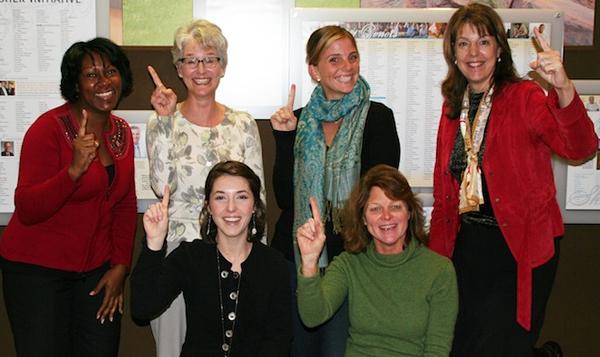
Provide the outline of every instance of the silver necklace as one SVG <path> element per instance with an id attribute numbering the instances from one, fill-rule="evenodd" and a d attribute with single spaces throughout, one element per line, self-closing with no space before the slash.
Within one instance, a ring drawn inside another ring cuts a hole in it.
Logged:
<path id="1" fill-rule="evenodd" d="M 236 291 L 230 293 L 228 298 L 235 301 L 234 311 L 227 314 L 227 318 L 231 323 L 231 328 L 226 330 L 225 323 L 225 319 L 223 297 L 223 292 L 221 280 L 229 277 L 229 271 L 225 270 L 221 270 L 220 255 L 218 248 L 216 248 L 216 257 L 218 273 L 219 296 L 220 308 L 220 313 L 223 344 L 222 342 L 221 348 L 224 354 L 224 357 L 229 357 L 232 347 L 235 324 L 237 316 L 237 310 L 239 298 L 241 275 L 237 272 L 232 272 L 233 279 L 237 279 L 237 284 Z"/>

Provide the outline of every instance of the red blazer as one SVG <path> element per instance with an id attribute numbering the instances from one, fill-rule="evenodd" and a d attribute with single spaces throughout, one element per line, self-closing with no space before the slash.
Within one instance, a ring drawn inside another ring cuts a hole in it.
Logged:
<path id="1" fill-rule="evenodd" d="M 564 227 L 556 196 L 551 160 L 553 152 L 566 159 L 579 160 L 587 158 L 597 151 L 598 140 L 591 120 L 577 94 L 574 99 L 566 108 L 559 109 L 557 93 L 552 89 L 547 96 L 534 81 L 523 81 L 504 85 L 494 95 L 491 114 L 486 131 L 486 144 L 482 168 L 484 172 L 494 214 L 508 246 L 517 263 L 517 322 L 529 331 L 531 316 L 531 289 L 532 269 L 545 263 L 554 255 L 553 239 L 564 234 Z M 449 107 L 445 102 L 439 124 L 434 175 L 434 203 L 430 232 L 430 249 L 448 257 L 452 257 L 460 222 L 458 210 L 459 202 L 459 184 L 449 171 L 450 158 L 460 121 L 448 119 Z"/>
<path id="2" fill-rule="evenodd" d="M 132 142 L 131 132 L 127 123 L 116 116 L 111 116 L 109 129 L 102 138 L 114 161 L 115 175 L 112 184 L 108 185 L 108 173 L 97 157 L 85 174 L 74 183 L 66 172 L 72 159 L 72 141 L 76 136 L 79 126 L 70 105 L 66 103 L 45 113 L 34 122 L 25 135 L 21 151 L 18 183 L 15 193 L 15 211 L 0 241 L 0 255 L 7 260 L 38 265 L 49 268 L 78 272 L 90 271 L 108 261 L 113 265 L 122 263 L 130 267 L 136 222 L 136 204 Z"/>

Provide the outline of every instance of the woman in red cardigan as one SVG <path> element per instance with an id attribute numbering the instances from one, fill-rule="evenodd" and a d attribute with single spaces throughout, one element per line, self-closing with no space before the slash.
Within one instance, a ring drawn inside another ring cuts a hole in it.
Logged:
<path id="1" fill-rule="evenodd" d="M 444 54 L 449 70 L 441 87 L 445 100 L 438 131 L 436 161 L 434 172 L 434 205 L 430 234 L 430 248 L 453 259 L 457 273 L 460 303 L 452 356 L 533 356 L 535 343 L 542 325 L 546 303 L 553 283 L 558 259 L 558 240 L 564 230 L 556 195 L 551 164 L 552 153 L 568 159 L 583 159 L 595 153 L 598 141 L 591 121 L 561 63 L 560 53 L 552 49 L 536 29 L 536 39 L 541 49 L 530 67 L 552 86 L 547 96 L 536 83 L 518 78 L 514 68 L 503 22 L 492 8 L 479 4 L 472 4 L 457 10 L 449 21 L 444 40 Z"/>
<path id="2" fill-rule="evenodd" d="M 61 93 L 68 102 L 43 114 L 31 125 L 24 138 L 21 151 L 19 175 L 15 196 L 15 211 L 0 241 L 5 302 L 15 342 L 17 354 L 22 356 L 116 356 L 119 344 L 120 319 L 123 309 L 123 285 L 130 265 L 136 220 L 136 203 L 131 130 L 125 121 L 110 114 L 118 102 L 132 91 L 132 77 L 128 59 L 119 47 L 107 39 L 97 38 L 86 42 L 77 42 L 66 51 L 61 64 Z"/>

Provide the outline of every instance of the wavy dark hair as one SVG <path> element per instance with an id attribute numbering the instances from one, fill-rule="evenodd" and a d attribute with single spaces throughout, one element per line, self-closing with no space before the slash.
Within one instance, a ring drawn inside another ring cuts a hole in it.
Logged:
<path id="1" fill-rule="evenodd" d="M 514 67 L 511 50 L 508 41 L 503 22 L 497 12 L 489 6 L 477 3 L 472 3 L 457 10 L 452 16 L 449 21 L 444 35 L 443 50 L 445 60 L 448 66 L 447 76 L 442 83 L 442 95 L 451 107 L 449 118 L 458 118 L 460 112 L 463 95 L 467 85 L 467 80 L 456 65 L 455 43 L 459 32 L 465 25 L 472 25 L 477 31 L 480 36 L 489 35 L 494 37 L 500 50 L 500 62 L 496 63 L 492 81 L 498 89 L 506 82 L 516 82 L 520 80 Z"/>
<path id="2" fill-rule="evenodd" d="M 83 60 L 85 56 L 92 57 L 94 53 L 100 55 L 100 57 L 105 58 L 118 69 L 122 81 L 121 96 L 119 100 L 131 94 L 133 87 L 133 77 L 128 58 L 120 46 L 105 38 L 98 37 L 86 42 L 77 42 L 70 46 L 65 53 L 62 59 L 61 68 L 61 77 L 60 88 L 61 94 L 66 101 L 73 103 L 79 99 L 79 78 L 81 73 Z"/>
<path id="3" fill-rule="evenodd" d="M 402 201 L 406 204 L 410 214 L 406 242 L 407 243 L 414 239 L 424 246 L 427 242 L 427 236 L 424 229 L 424 217 L 422 205 L 420 201 L 413 192 L 406 178 L 396 168 L 381 164 L 369 169 L 352 191 L 350 198 L 345 205 L 343 233 L 345 250 L 351 253 L 363 252 L 373 239 L 364 222 L 364 212 L 372 187 L 379 187 L 389 199 Z"/>
<path id="4" fill-rule="evenodd" d="M 205 241 L 211 243 L 216 243 L 217 227 L 212 219 L 209 220 L 210 215 L 208 208 L 211 193 L 215 182 L 219 177 L 226 176 L 236 176 L 244 178 L 247 181 L 254 199 L 254 228 L 256 228 L 256 234 L 251 234 L 251 227 L 249 227 L 247 240 L 250 242 L 259 242 L 264 235 L 266 222 L 266 211 L 265 206 L 260 197 L 261 185 L 260 179 L 252 169 L 242 162 L 234 161 L 224 161 L 216 164 L 210 171 L 207 176 L 204 188 L 205 190 L 205 199 L 203 207 L 200 214 L 200 234 Z"/>

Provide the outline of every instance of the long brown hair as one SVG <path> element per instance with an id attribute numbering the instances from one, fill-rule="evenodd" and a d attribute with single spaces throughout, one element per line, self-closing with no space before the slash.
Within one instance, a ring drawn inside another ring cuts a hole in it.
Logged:
<path id="1" fill-rule="evenodd" d="M 516 82 L 520 80 L 514 67 L 510 48 L 502 20 L 495 10 L 484 4 L 472 3 L 457 10 L 452 16 L 448 23 L 445 33 L 443 47 L 444 57 L 448 66 L 447 76 L 442 83 L 442 94 L 451 107 L 450 118 L 457 118 L 460 114 L 462 98 L 467 85 L 467 80 L 456 65 L 455 42 L 459 32 L 465 25 L 471 25 L 476 29 L 480 36 L 487 35 L 494 37 L 500 49 L 499 61 L 496 65 L 493 76 L 493 83 L 497 88 L 508 82 Z"/>
<path id="2" fill-rule="evenodd" d="M 379 187 L 389 199 L 397 200 L 405 202 L 410 214 L 407 234 L 406 235 L 406 244 L 415 238 L 421 244 L 427 244 L 427 237 L 424 230 L 424 218 L 422 204 L 412 191 L 407 179 L 395 168 L 390 166 L 381 164 L 373 167 L 363 176 L 353 191 L 345 206 L 343 233 L 345 250 L 351 253 L 358 253 L 364 251 L 372 239 L 373 239 L 367 229 L 364 222 L 364 210 L 372 188 Z"/>

